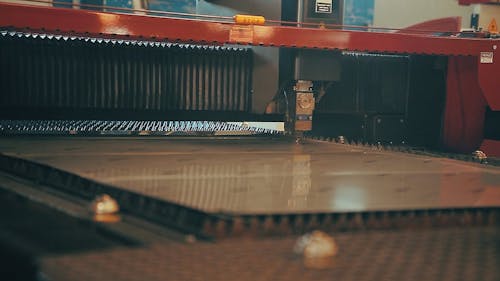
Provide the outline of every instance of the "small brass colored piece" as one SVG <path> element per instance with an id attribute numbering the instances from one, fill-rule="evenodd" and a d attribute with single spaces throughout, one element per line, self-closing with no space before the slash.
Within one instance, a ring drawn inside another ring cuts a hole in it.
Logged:
<path id="1" fill-rule="evenodd" d="M 296 104 L 296 112 L 298 115 L 303 114 L 311 114 L 314 109 L 315 104 L 315 100 L 313 94 L 311 93 L 297 93 Z"/>
<path id="2" fill-rule="evenodd" d="M 118 215 L 119 209 L 119 205 L 116 200 L 106 194 L 97 196 L 91 203 L 90 206 L 90 210 L 93 215 L 93 220 L 98 222 L 111 223 L 116 222 L 121 220 L 120 216 Z"/>
<path id="3" fill-rule="evenodd" d="M 487 156 L 483 151 L 477 150 L 473 152 L 473 157 L 475 160 L 480 162 L 481 163 L 486 163 L 487 159 Z"/>
<path id="4" fill-rule="evenodd" d="M 112 197 L 106 194 L 105 194 L 98 196 L 92 201 L 91 206 L 91 211 L 95 214 L 108 214 L 117 213 L 119 210 L 119 206 L 116 200 L 112 198 Z"/>
<path id="5" fill-rule="evenodd" d="M 294 253 L 303 255 L 304 259 L 304 263 L 305 267 L 315 269 L 323 269 L 328 268 L 333 266 L 334 261 L 333 257 L 338 253 L 338 247 L 333 237 L 321 231 L 313 231 L 312 233 L 302 236 L 297 242 L 294 248 Z"/>

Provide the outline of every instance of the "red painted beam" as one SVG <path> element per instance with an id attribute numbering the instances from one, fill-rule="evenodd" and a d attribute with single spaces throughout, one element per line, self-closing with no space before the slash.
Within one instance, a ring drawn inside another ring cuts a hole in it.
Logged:
<path id="1" fill-rule="evenodd" d="M 286 47 L 333 49 L 353 51 L 453 55 L 465 55 L 478 56 L 482 52 L 499 52 L 494 47 L 500 44 L 500 40 L 471 38 L 441 37 L 413 34 L 371 32 L 305 28 L 277 26 L 239 26 L 234 24 L 184 19 L 176 19 L 127 14 L 119 14 L 82 10 L 0 3 L 0 27 L 11 27 L 17 29 L 46 30 L 51 32 L 105 36 L 135 38 L 140 38 L 178 42 L 214 43 L 221 44 L 226 43 Z"/>
<path id="2" fill-rule="evenodd" d="M 356 51 L 421 54 L 458 55 L 465 55 L 478 56 L 481 50 L 493 50 L 493 45 L 500 44 L 500 40 L 471 39 L 444 37 L 435 37 L 423 35 L 349 31 L 311 29 L 302 29 L 287 27 L 276 27 L 254 26 L 254 43 L 262 45 L 311 48 L 323 48 Z"/>
<path id="3" fill-rule="evenodd" d="M 218 42 L 223 42 L 228 40 L 230 26 L 226 24 L 188 20 L 160 18 L 159 17 L 123 14 L 107 13 L 84 10 L 57 8 L 41 6 L 34 6 L 0 3 L 0 26 L 21 29 L 42 30 L 67 34 L 91 35 L 95 36 L 104 35 L 109 35 L 116 37 L 152 39 L 168 39 L 173 41 Z"/>

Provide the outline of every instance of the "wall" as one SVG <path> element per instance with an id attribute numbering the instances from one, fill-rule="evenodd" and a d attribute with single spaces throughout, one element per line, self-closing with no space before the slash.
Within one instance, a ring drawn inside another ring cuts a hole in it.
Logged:
<path id="1" fill-rule="evenodd" d="M 374 15 L 374 21 L 373 25 L 377 27 L 382 27 L 403 28 L 424 21 L 439 18 L 453 16 L 462 16 L 462 28 L 468 28 L 470 25 L 470 17 L 472 13 L 472 6 L 459 6 L 457 0 L 375 0 Z"/>
<path id="2" fill-rule="evenodd" d="M 254 63 L 252 111 L 255 113 L 263 113 L 267 104 L 273 97 L 277 91 L 278 87 L 279 48 L 252 47 L 254 54 Z M 223 0 L 211 1 L 199 0 L 197 4 L 197 14 L 205 14 L 227 16 L 233 16 L 240 13 L 247 14 L 261 15 L 269 19 L 280 19 L 281 15 L 281 0 L 259 0 L 245 1 Z M 284 0 L 284 2 L 291 0 Z"/>

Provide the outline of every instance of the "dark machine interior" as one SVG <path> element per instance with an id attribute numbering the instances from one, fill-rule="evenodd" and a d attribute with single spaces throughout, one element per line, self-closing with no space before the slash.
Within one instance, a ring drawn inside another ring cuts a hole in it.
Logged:
<path id="1" fill-rule="evenodd" d="M 111 120 L 195 120 L 228 121 L 263 120 L 284 121 L 285 117 L 278 113 L 268 115 L 251 113 L 252 52 L 249 48 L 199 46 L 191 45 L 84 38 L 44 35 L 15 34 L 4 32 L 1 37 L 1 83 L 4 89 L 1 99 L 1 119 L 65 120 L 84 119 Z M 440 136 L 446 89 L 446 57 L 434 56 L 374 54 L 327 51 L 299 51 L 292 49 L 281 49 L 281 87 L 276 95 L 280 97 L 284 91 L 290 91 L 295 70 L 293 64 L 297 56 L 308 63 L 298 64 L 303 78 L 319 77 L 326 80 L 313 80 L 315 95 L 322 86 L 324 93 L 317 103 L 312 134 L 327 137 L 343 136 L 351 140 L 373 143 L 403 143 L 436 149 L 440 147 Z M 487 134 L 495 135 L 495 113 L 488 113 Z M 324 68 L 318 71 L 318 65 L 326 63 L 331 69 L 325 73 Z"/>

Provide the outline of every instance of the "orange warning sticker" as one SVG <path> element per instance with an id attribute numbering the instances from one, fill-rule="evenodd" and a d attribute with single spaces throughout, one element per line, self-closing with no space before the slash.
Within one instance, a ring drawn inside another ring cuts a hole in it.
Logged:
<path id="1" fill-rule="evenodd" d="M 231 28 L 229 36 L 229 41 L 233 43 L 252 43 L 253 41 L 253 26 L 243 25 L 235 25 L 231 27 Z"/>
<path id="2" fill-rule="evenodd" d="M 493 63 L 493 52 L 481 52 L 480 55 L 480 63 L 485 64 Z"/>
<path id="3" fill-rule="evenodd" d="M 495 19 L 492 19 L 488 27 L 488 31 L 493 34 L 498 34 L 499 32 L 497 24 Z"/>

